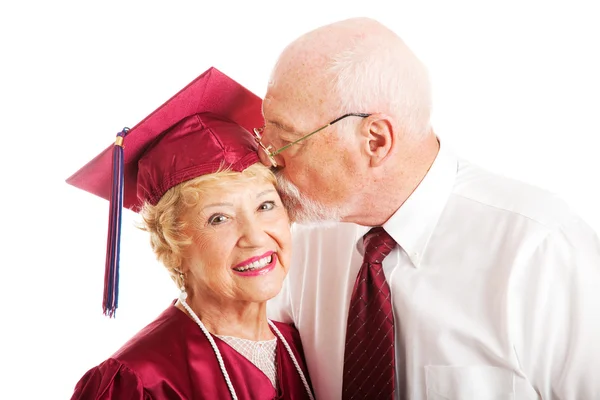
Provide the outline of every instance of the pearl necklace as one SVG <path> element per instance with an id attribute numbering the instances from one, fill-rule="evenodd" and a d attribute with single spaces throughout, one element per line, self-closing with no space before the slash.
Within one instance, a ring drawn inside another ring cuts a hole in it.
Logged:
<path id="1" fill-rule="evenodd" d="M 179 300 L 188 313 L 200 328 L 208 340 L 215 354 L 223 376 L 225 380 L 233 400 L 238 400 L 237 396 L 226 369 L 220 352 L 212 336 L 198 317 L 188 304 L 186 303 L 187 294 L 183 288 L 182 289 L 179 296 Z M 300 366 L 289 345 L 279 330 L 272 321 L 268 320 L 270 326 L 283 344 L 292 360 L 305 388 L 310 400 L 314 400 L 311 390 Z"/>

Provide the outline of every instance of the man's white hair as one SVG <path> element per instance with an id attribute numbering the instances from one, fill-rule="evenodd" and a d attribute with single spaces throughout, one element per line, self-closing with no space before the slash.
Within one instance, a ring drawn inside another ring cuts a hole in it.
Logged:
<path id="1" fill-rule="evenodd" d="M 275 175 L 277 179 L 277 186 L 283 202 L 288 211 L 290 219 L 294 222 L 306 224 L 329 222 L 340 222 L 343 216 L 343 209 L 336 207 L 329 207 L 307 197 L 292 183 L 284 177 L 280 171 L 276 171 Z"/>
<path id="2" fill-rule="evenodd" d="M 342 29 L 346 23 L 354 36 L 347 47 L 336 54 L 332 54 L 326 73 L 331 78 L 333 94 L 340 101 L 338 115 L 354 112 L 380 112 L 395 117 L 402 132 L 409 137 L 420 138 L 431 132 L 430 119 L 432 107 L 432 100 L 430 82 L 426 67 L 395 33 L 373 20 L 361 18 L 344 21 L 337 24 Z M 365 31 L 360 34 L 362 25 Z M 344 122 L 350 124 L 351 119 Z"/>

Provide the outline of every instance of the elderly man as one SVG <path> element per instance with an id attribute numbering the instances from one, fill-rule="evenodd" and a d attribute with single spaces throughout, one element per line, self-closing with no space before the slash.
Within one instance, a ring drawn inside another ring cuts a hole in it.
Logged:
<path id="1" fill-rule="evenodd" d="M 337 22 L 304 34 L 284 49 L 274 69 L 263 104 L 266 126 L 255 130 L 263 162 L 276 168 L 281 192 L 295 222 L 292 267 L 283 291 L 269 306 L 273 318 L 295 323 L 300 332 L 317 398 L 326 399 L 598 399 L 600 394 L 600 244 L 597 235 L 559 199 L 542 190 L 488 172 L 456 156 L 434 132 L 430 124 L 431 96 L 427 70 L 399 37 L 377 21 L 361 18 Z"/>

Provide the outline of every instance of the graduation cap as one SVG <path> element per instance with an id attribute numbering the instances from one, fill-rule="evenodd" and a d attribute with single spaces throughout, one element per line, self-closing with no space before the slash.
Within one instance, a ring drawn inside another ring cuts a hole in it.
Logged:
<path id="1" fill-rule="evenodd" d="M 261 99 L 232 79 L 215 68 L 211 67 L 131 129 L 125 128 L 117 134 L 117 140 L 65 181 L 74 186 L 109 200 L 109 227 L 108 231 L 103 304 L 103 314 L 113 317 L 118 304 L 118 281 L 121 217 L 123 206 L 138 213 L 145 201 L 155 205 L 166 191 L 180 183 L 203 175 L 213 173 L 224 167 L 240 172 L 258 161 L 256 142 L 249 132 L 255 127 L 262 126 Z"/>

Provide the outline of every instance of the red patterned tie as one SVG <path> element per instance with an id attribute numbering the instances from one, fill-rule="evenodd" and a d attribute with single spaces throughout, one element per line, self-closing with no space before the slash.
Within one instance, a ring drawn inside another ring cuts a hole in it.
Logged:
<path id="1" fill-rule="evenodd" d="M 383 259 L 389 254 L 396 244 L 389 234 L 381 226 L 371 229 L 364 237 L 364 260 L 355 282 L 349 310 L 346 337 L 343 382 L 343 400 L 390 399 L 394 399 L 395 375 L 394 326 L 389 287 L 385 278 L 382 266 Z"/>

